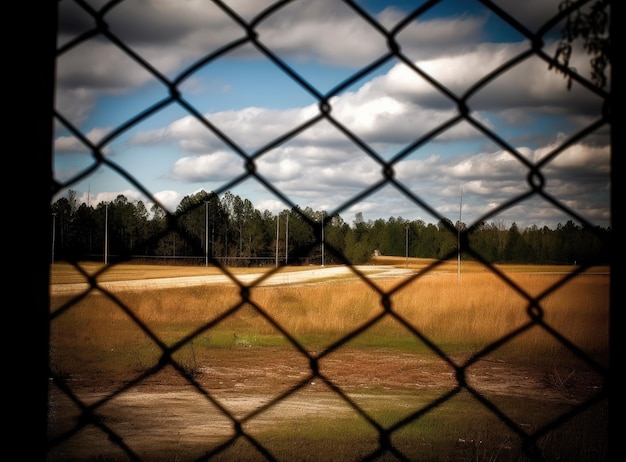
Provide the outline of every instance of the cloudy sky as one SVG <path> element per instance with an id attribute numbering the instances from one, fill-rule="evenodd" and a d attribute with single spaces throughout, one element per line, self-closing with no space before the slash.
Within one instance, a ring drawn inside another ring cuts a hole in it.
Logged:
<path id="1" fill-rule="evenodd" d="M 456 222 L 462 202 L 462 221 L 470 225 L 501 205 L 529 192 L 529 166 L 540 163 L 547 193 L 593 225 L 610 226 L 610 153 L 608 125 L 603 125 L 552 157 L 565 141 L 600 119 L 603 99 L 575 82 L 570 91 L 563 76 L 549 70 L 546 62 L 532 54 L 468 95 L 474 85 L 498 67 L 531 49 L 530 41 L 488 9 L 473 0 L 444 0 L 409 22 L 406 18 L 421 2 L 367 0 L 354 2 L 374 20 L 370 22 L 339 0 L 293 1 L 267 14 L 263 11 L 276 2 L 253 0 L 214 2 L 206 0 L 125 0 L 103 14 L 112 36 L 97 34 L 58 55 L 55 111 L 61 116 L 56 122 L 53 167 L 56 180 L 67 185 L 57 198 L 73 189 L 81 200 L 92 205 L 121 195 L 151 205 L 150 199 L 114 169 L 104 164 L 83 179 L 74 180 L 97 162 L 85 140 L 101 149 L 107 160 L 130 174 L 165 207 L 173 212 L 183 197 L 202 190 L 233 193 L 251 201 L 257 209 L 276 213 L 290 207 L 247 170 L 246 160 L 253 159 L 257 175 L 297 206 L 338 213 L 350 224 L 359 212 L 366 220 L 392 217 L 436 223 L 438 219 L 389 182 L 364 197 L 363 193 L 383 180 L 383 164 L 391 161 L 396 182 L 430 209 Z M 486 220 L 551 227 L 572 218 L 552 203 L 536 195 Z M 530 32 L 536 32 L 558 11 L 559 0 L 531 0 L 522 2 L 500 1 L 500 6 Z M 59 49 L 95 27 L 96 21 L 82 7 L 66 0 L 59 2 Z M 582 77 L 589 78 L 589 56 L 575 51 L 571 64 Z M 559 24 L 544 36 L 545 54 L 552 56 L 559 38 Z M 383 29 L 394 33 L 402 57 L 392 56 Z M 465 98 L 472 121 L 461 119 L 458 104 L 450 97 Z M 116 45 L 117 40 L 151 66 L 149 71 Z M 298 76 L 298 83 L 265 54 L 267 50 Z M 164 102 L 159 110 L 129 125 L 139 113 Z M 484 129 L 494 131 L 514 152 L 485 135 Z M 172 99 L 168 82 L 176 86 L 184 105 Z M 107 5 L 105 1 L 87 0 L 95 13 Z M 253 43 L 241 23 L 253 25 L 257 42 Z M 347 86 L 343 83 L 370 66 L 369 71 Z M 330 112 L 321 112 L 323 98 Z M 429 142 L 414 145 L 427 134 Z"/>

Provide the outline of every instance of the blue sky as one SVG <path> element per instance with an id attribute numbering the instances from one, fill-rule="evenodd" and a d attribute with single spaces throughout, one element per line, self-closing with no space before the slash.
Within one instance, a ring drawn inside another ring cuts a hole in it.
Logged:
<path id="1" fill-rule="evenodd" d="M 202 190 L 229 192 L 250 200 L 257 209 L 277 213 L 289 206 L 253 178 L 224 189 L 233 179 L 245 173 L 244 159 L 178 104 L 174 102 L 107 142 L 103 149 L 107 159 L 130 173 L 164 206 L 173 212 L 182 198 Z M 436 219 L 389 184 L 348 207 L 342 207 L 382 178 L 380 165 L 327 120 L 321 120 L 255 158 L 257 172 L 297 206 L 338 213 L 350 224 L 359 212 L 366 220 L 392 217 L 436 223 Z M 256 156 L 267 144 L 319 115 L 319 101 L 249 43 L 236 47 L 185 77 L 178 88 L 185 101 L 229 138 L 245 156 Z M 462 193 L 462 220 L 470 225 L 496 207 L 528 191 L 526 166 L 467 122 L 461 120 L 394 164 L 395 179 L 444 217 L 457 221 Z M 549 70 L 546 62 L 533 55 L 482 88 L 468 100 L 472 116 L 534 164 L 601 116 L 602 99 L 578 84 L 568 91 L 565 78 Z M 292 1 L 259 22 L 255 29 L 259 41 L 302 77 L 319 95 L 328 96 L 338 85 L 388 52 L 386 37 L 342 2 L 334 0 Z M 475 0 L 443 0 L 396 35 L 403 56 L 458 96 L 494 69 L 530 48 L 530 42 Z M 56 110 L 96 145 L 135 115 L 169 96 L 168 88 L 100 34 L 59 56 L 57 63 Z M 332 116 L 387 162 L 420 137 L 458 115 L 457 105 L 396 57 L 329 98 Z M 204 56 L 246 37 L 244 30 L 219 7 L 209 0 L 127 0 L 116 5 L 104 17 L 112 33 L 172 82 Z M 593 225 L 610 226 L 610 149 L 607 125 L 572 145 L 545 165 L 546 191 Z M 94 163 L 90 150 L 61 123 L 55 125 L 53 172 L 56 180 L 68 184 L 58 197 L 73 189 L 82 202 L 96 203 L 115 199 L 119 193 L 150 206 L 151 200 L 112 169 L 104 165 L 79 182 L 72 179 Z M 506 224 L 553 226 L 571 219 L 551 203 L 535 197 L 487 219 Z M 500 1 L 499 5 L 531 31 L 536 31 L 558 11 L 558 0 Z M 59 2 L 59 47 L 96 25 L 93 19 L 72 1 Z M 420 2 L 357 1 L 384 29 L 392 31 Z M 240 0 L 224 2 L 244 21 L 251 22 L 273 1 Z M 588 57 L 578 49 L 571 63 L 583 77 L 589 78 Z M 558 27 L 545 37 L 545 52 L 552 56 L 559 33 Z M 94 0 L 86 2 L 98 11 L 107 2 Z"/>

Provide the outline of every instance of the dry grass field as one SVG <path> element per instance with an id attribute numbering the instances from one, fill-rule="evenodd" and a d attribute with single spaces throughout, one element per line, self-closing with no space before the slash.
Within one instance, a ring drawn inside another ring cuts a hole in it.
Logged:
<path id="1" fill-rule="evenodd" d="M 602 399 L 576 417 L 556 425 L 552 423 L 594 397 L 604 385 L 603 368 L 608 367 L 609 297 L 608 268 L 594 268 L 567 281 L 571 267 L 498 267 L 513 284 L 473 263 L 463 261 L 460 281 L 455 261 L 432 267 L 432 260 L 383 259 L 357 269 L 370 278 L 365 282 L 350 272 L 333 277 L 315 273 L 317 279 L 268 286 L 258 285 L 245 290 L 233 282 L 180 287 L 57 295 L 51 297 L 51 369 L 55 375 L 50 388 L 50 460 L 131 460 L 134 453 L 141 460 L 199 460 L 209 454 L 212 460 L 366 460 L 400 460 L 389 451 L 374 459 L 382 429 L 391 433 L 390 446 L 410 460 L 523 460 L 523 434 L 542 434 L 536 443 L 548 460 L 603 460 L 607 450 L 607 405 Z M 107 269 L 97 281 L 120 281 L 217 275 L 219 268 L 126 265 Z M 73 284 L 85 279 L 70 265 L 53 265 L 51 284 Z M 97 423 L 75 432 L 81 404 L 97 414 Z M 381 264 L 408 270 L 395 277 L 379 277 Z M 178 366 L 159 366 L 166 350 Z M 119 435 L 127 452 L 110 442 L 110 434 Z M 96 275 L 103 265 L 84 265 L 86 273 Z M 241 275 L 275 269 L 228 270 Z M 310 269 L 301 268 L 281 268 L 279 274 Z M 462 371 L 467 387 L 460 387 L 457 378 Z M 542 428 L 555 425 L 543 435 Z"/>

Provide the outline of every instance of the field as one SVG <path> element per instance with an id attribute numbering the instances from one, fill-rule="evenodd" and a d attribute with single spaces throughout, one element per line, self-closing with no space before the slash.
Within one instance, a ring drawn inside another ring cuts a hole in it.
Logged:
<path id="1" fill-rule="evenodd" d="M 503 277 L 465 261 L 459 278 L 455 261 L 433 267 L 430 260 L 385 259 L 356 269 L 367 281 L 345 268 L 282 268 L 230 269 L 226 280 L 218 268 L 124 265 L 99 273 L 102 265 L 83 265 L 86 272 L 96 277 L 103 290 L 85 291 L 84 276 L 68 265 L 54 264 L 51 273 L 51 321 L 50 460 L 146 460 L 150 461 L 223 460 L 526 460 L 523 443 L 535 443 L 545 460 L 599 461 L 607 458 L 607 400 L 593 401 L 603 387 L 608 363 L 609 279 L 607 268 L 594 268 L 568 280 L 572 267 L 498 267 Z"/>

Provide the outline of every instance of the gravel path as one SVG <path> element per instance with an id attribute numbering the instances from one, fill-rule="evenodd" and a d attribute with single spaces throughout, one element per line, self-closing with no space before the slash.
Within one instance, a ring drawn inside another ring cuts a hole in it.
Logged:
<path id="1" fill-rule="evenodd" d="M 264 279 L 266 272 L 236 275 L 237 281 L 243 285 L 249 285 L 258 281 L 255 285 L 261 286 L 280 285 L 287 285 L 311 283 L 336 277 L 346 278 L 351 277 L 357 278 L 359 276 L 347 266 L 330 266 L 328 267 L 317 267 L 313 269 L 301 271 L 279 271 Z M 118 281 L 100 282 L 99 287 L 114 292 L 132 290 L 154 289 L 158 288 L 189 287 L 210 284 L 220 284 L 235 283 L 228 274 L 210 275 Z M 406 276 L 414 273 L 414 270 L 384 266 L 371 266 L 356 266 L 355 268 L 369 278 L 394 277 Z M 69 295 L 84 292 L 89 288 L 89 283 L 59 284 L 50 284 L 50 295 Z"/>

